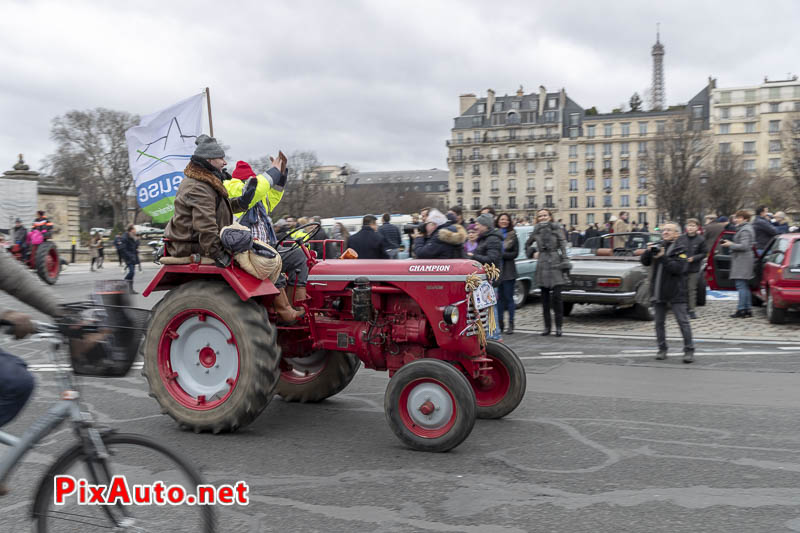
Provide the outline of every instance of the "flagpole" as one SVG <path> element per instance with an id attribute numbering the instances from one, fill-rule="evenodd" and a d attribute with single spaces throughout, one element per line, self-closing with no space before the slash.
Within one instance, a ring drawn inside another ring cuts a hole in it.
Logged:
<path id="1" fill-rule="evenodd" d="M 210 136 L 214 138 L 213 125 L 211 108 L 210 95 L 210 90 L 207 86 L 205 89 L 207 100 L 208 117 L 209 121 Z"/>

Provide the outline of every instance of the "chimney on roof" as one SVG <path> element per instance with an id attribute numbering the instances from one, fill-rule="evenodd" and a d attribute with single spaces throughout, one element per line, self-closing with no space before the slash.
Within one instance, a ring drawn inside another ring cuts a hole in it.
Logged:
<path id="1" fill-rule="evenodd" d="M 519 88 L 516 93 L 516 94 L 518 97 L 522 97 L 524 96 L 524 92 L 523 87 L 521 84 Z"/>
<path id="2" fill-rule="evenodd" d="M 546 88 L 542 85 L 540 85 L 539 90 L 538 113 L 540 116 L 543 114 L 545 106 L 547 95 Z"/>
<path id="3" fill-rule="evenodd" d="M 477 101 L 475 94 L 469 93 L 460 95 L 460 109 L 459 114 L 462 115 Z"/>
<path id="4" fill-rule="evenodd" d="M 492 89 L 487 89 L 487 94 L 486 117 L 490 118 L 494 106 L 495 100 L 495 91 Z"/>
<path id="5" fill-rule="evenodd" d="M 710 76 L 708 78 L 708 86 L 710 90 L 712 90 L 716 88 L 716 79 Z"/>

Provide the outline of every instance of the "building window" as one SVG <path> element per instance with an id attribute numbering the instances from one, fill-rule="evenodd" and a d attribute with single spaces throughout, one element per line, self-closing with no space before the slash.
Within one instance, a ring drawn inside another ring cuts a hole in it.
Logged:
<path id="1" fill-rule="evenodd" d="M 647 177 L 645 176 L 640 176 L 638 179 L 638 188 L 641 189 L 646 189 L 647 187 Z"/>
<path id="2" fill-rule="evenodd" d="M 620 198 L 620 206 L 623 207 L 630 207 L 629 196 L 627 195 L 621 195 Z"/>
<path id="3" fill-rule="evenodd" d="M 656 125 L 657 131 L 656 129 L 657 134 L 664 134 L 666 129 L 666 121 L 658 121 L 657 120 Z"/>
<path id="4" fill-rule="evenodd" d="M 624 177 L 620 179 L 620 189 L 625 190 L 631 189 L 630 188 L 630 179 L 626 177 Z"/>
<path id="5" fill-rule="evenodd" d="M 492 162 L 491 165 L 491 174 L 493 175 L 497 175 L 498 173 L 498 163 L 496 162 Z"/>
<path id="6" fill-rule="evenodd" d="M 729 134 L 730 132 L 730 124 L 721 124 L 720 127 L 719 133 L 722 134 Z"/>
<path id="7" fill-rule="evenodd" d="M 544 184 L 545 191 L 554 191 L 553 180 L 552 178 L 546 178 Z"/>
<path id="8" fill-rule="evenodd" d="M 516 174 L 516 162 L 509 162 L 508 169 L 508 174 Z"/>
<path id="9" fill-rule="evenodd" d="M 775 112 L 779 112 L 780 103 L 770 103 L 770 112 L 775 113 Z"/>
<path id="10" fill-rule="evenodd" d="M 477 112 L 480 113 L 485 113 L 486 109 L 486 104 L 484 103 L 479 103 L 481 104 L 477 104 Z"/>
<path id="11" fill-rule="evenodd" d="M 499 190 L 499 182 L 497 179 L 493 179 L 492 181 L 491 179 L 491 193 L 497 193 Z"/>
<path id="12" fill-rule="evenodd" d="M 480 174 L 480 165 L 478 164 L 473 164 L 472 167 L 472 175 L 475 176 L 479 176 Z"/>
<path id="13" fill-rule="evenodd" d="M 569 180 L 569 191 L 573 192 L 574 191 L 578 191 L 578 180 L 573 178 Z"/>
<path id="14" fill-rule="evenodd" d="M 595 155 L 595 145 L 593 144 L 589 144 L 585 145 L 585 155 L 587 158 L 596 156 Z"/>
<path id="15" fill-rule="evenodd" d="M 463 143 L 463 133 L 457 133 L 457 138 L 456 140 L 458 144 Z"/>
<path id="16" fill-rule="evenodd" d="M 579 125 L 580 115 L 579 113 L 570 113 L 570 125 L 573 126 L 577 126 Z"/>
<path id="17" fill-rule="evenodd" d="M 629 143 L 625 142 L 620 144 L 620 154 L 625 156 L 629 155 Z"/>
<path id="18" fill-rule="evenodd" d="M 587 178 L 586 181 L 586 191 L 594 191 L 595 189 L 595 179 L 593 178 Z"/>
<path id="19" fill-rule="evenodd" d="M 472 153 L 472 158 L 475 159 L 479 159 L 480 157 L 480 149 L 478 148 L 473 148 Z"/>
<path id="20" fill-rule="evenodd" d="M 773 88 L 769 88 L 769 99 L 776 99 L 780 98 L 780 88 L 778 87 L 771 87 Z"/>
<path id="21" fill-rule="evenodd" d="M 703 118 L 703 112 L 704 106 L 702 105 L 694 105 L 692 108 L 692 117 L 695 119 L 699 119 Z"/>
<path id="22" fill-rule="evenodd" d="M 570 216 L 570 226 L 574 227 L 578 225 L 578 216 L 576 213 L 572 213 L 568 216 Z"/>
<path id="23" fill-rule="evenodd" d="M 547 122 L 556 122 L 557 120 L 557 112 L 553 111 L 545 111 L 544 114 L 544 121 Z"/>
<path id="24" fill-rule="evenodd" d="M 606 170 L 611 170 L 612 166 L 612 162 L 611 159 L 604 159 L 603 162 L 603 169 Z"/>
<path id="25" fill-rule="evenodd" d="M 637 206 L 642 207 L 646 207 L 647 205 L 647 196 L 646 194 L 642 194 L 637 196 Z"/>
<path id="26" fill-rule="evenodd" d="M 463 193 L 463 182 L 460 182 L 460 181 L 456 183 L 456 192 L 459 193 Z"/>
<path id="27" fill-rule="evenodd" d="M 645 122 L 640 122 L 639 125 L 639 135 L 643 136 L 647 135 L 648 124 Z"/>
<path id="28" fill-rule="evenodd" d="M 606 208 L 612 207 L 612 197 L 609 195 L 605 195 L 603 198 L 603 207 Z"/>
<path id="29" fill-rule="evenodd" d="M 457 164 L 455 167 L 455 175 L 458 177 L 462 177 L 463 175 L 464 169 L 463 164 Z"/>
<path id="30" fill-rule="evenodd" d="M 552 172 L 553 170 L 552 160 L 547 160 L 545 164 L 546 165 L 545 170 L 547 172 Z"/>
<path id="31" fill-rule="evenodd" d="M 780 170 L 781 166 L 781 159 L 779 158 L 770 158 L 769 161 L 769 170 L 772 171 Z"/>
<path id="32" fill-rule="evenodd" d="M 620 162 L 621 169 L 629 169 L 629 160 L 627 159 L 622 159 Z"/>
<path id="33" fill-rule="evenodd" d="M 533 178 L 528 178 L 527 181 L 527 191 L 533 191 L 536 189 L 535 184 L 535 179 Z"/>
<path id="34" fill-rule="evenodd" d="M 779 140 L 770 140 L 769 143 L 769 152 L 773 153 L 776 152 L 780 152 L 782 148 L 781 145 L 781 141 Z"/>
<path id="35" fill-rule="evenodd" d="M 769 133 L 773 134 L 774 133 L 779 133 L 780 131 L 780 120 L 770 120 L 769 123 Z"/>
<path id="36" fill-rule="evenodd" d="M 638 154 L 646 154 L 647 152 L 647 141 L 639 141 L 638 144 Z"/>
<path id="37" fill-rule="evenodd" d="M 628 137 L 630 134 L 630 123 L 622 123 L 621 126 L 621 133 L 622 137 Z"/>
<path id="38" fill-rule="evenodd" d="M 594 138 L 595 136 L 595 130 L 596 126 L 594 125 L 588 125 L 586 128 L 586 137 L 589 138 Z"/>
<path id="39" fill-rule="evenodd" d="M 604 124 L 604 137 L 609 138 L 607 137 L 612 137 L 613 133 L 613 124 Z"/>
<path id="40" fill-rule="evenodd" d="M 477 142 L 482 142 L 482 139 L 481 132 L 476 130 L 475 132 L 474 130 L 474 141 Z"/>
<path id="41" fill-rule="evenodd" d="M 569 157 L 571 158 L 573 158 L 577 157 L 577 145 L 570 145 L 569 148 Z"/>
<path id="42" fill-rule="evenodd" d="M 663 153 L 665 150 L 665 142 L 662 140 L 657 140 L 656 139 L 655 144 L 656 153 Z"/>
<path id="43" fill-rule="evenodd" d="M 511 108 L 515 110 L 516 110 L 520 109 L 520 101 L 512 101 L 511 104 Z"/>
<path id="44" fill-rule="evenodd" d="M 459 197 L 456 198 L 457 204 L 457 205 L 462 206 L 463 204 L 463 198 L 459 196 Z"/>
<path id="45" fill-rule="evenodd" d="M 528 161 L 526 165 L 526 169 L 529 174 L 535 173 L 536 167 L 536 163 L 533 161 Z"/>
<path id="46" fill-rule="evenodd" d="M 755 115 L 756 107 L 751 105 L 752 106 L 746 106 L 746 117 L 750 118 L 755 117 Z"/>
<path id="47" fill-rule="evenodd" d="M 472 191 L 473 193 L 478 192 L 480 192 L 480 181 L 473 181 L 472 184 Z"/>
<path id="48" fill-rule="evenodd" d="M 569 138 L 572 139 L 577 139 L 578 137 L 578 128 L 576 127 L 573 127 L 569 128 Z"/>
<path id="49" fill-rule="evenodd" d="M 556 98 L 549 98 L 548 101 L 548 109 L 557 109 L 558 107 L 558 99 Z"/>
<path id="50" fill-rule="evenodd" d="M 553 145 L 551 144 L 546 144 L 545 147 L 545 154 L 549 156 L 555 155 L 554 154 L 553 149 Z"/>
<path id="51" fill-rule="evenodd" d="M 577 208 L 578 206 L 578 197 L 576 196 L 571 196 L 569 199 L 569 207 L 572 208 Z"/>
<path id="52" fill-rule="evenodd" d="M 743 142 L 743 153 L 746 154 L 755 154 L 755 141 L 746 141 L 748 142 Z"/>
<path id="53" fill-rule="evenodd" d="M 516 209 L 517 208 L 516 201 L 516 197 L 509 197 L 508 202 L 508 208 L 512 209 Z"/>
<path id="54" fill-rule="evenodd" d="M 586 207 L 589 208 L 594 208 L 595 206 L 595 197 L 593 196 L 587 196 L 586 199 Z"/>
<path id="55" fill-rule="evenodd" d="M 508 180 L 508 192 L 516 192 L 516 179 L 512 179 L 514 178 Z"/>
<path id="56" fill-rule="evenodd" d="M 472 126 L 478 126 L 482 125 L 483 116 L 473 116 L 472 119 Z"/>
<path id="57" fill-rule="evenodd" d="M 723 119 L 729 119 L 730 117 L 730 108 L 724 107 L 720 109 L 720 118 Z"/>
<path id="58" fill-rule="evenodd" d="M 481 202 L 479 197 L 473 197 L 473 201 L 472 205 L 473 209 L 480 209 L 481 205 Z"/>
<path id="59" fill-rule="evenodd" d="M 743 166 L 744 170 L 749 172 L 753 172 L 756 170 L 755 165 L 755 160 L 749 159 L 751 160 L 744 160 L 743 162 Z"/>
<path id="60" fill-rule="evenodd" d="M 604 190 L 608 190 L 612 189 L 612 178 L 604 178 L 603 181 L 603 186 Z"/>
<path id="61" fill-rule="evenodd" d="M 513 140 L 516 139 L 517 135 L 517 130 L 515 129 L 511 129 L 513 130 L 509 130 L 509 140 Z M 512 116 L 512 115 L 516 116 L 516 114 L 511 114 L 508 116 Z"/>
<path id="62" fill-rule="evenodd" d="M 748 102 L 752 102 L 756 100 L 756 91 L 755 89 L 751 89 L 749 90 L 745 90 L 745 101 Z"/>
<path id="63" fill-rule="evenodd" d="M 527 203 L 526 207 L 529 208 L 535 208 L 539 206 L 536 203 L 536 196 L 528 196 L 526 197 Z"/>
<path id="64" fill-rule="evenodd" d="M 754 122 L 749 122 L 745 123 L 745 133 L 756 133 L 756 123 Z"/>
<path id="65" fill-rule="evenodd" d="M 569 162 L 569 174 L 577 174 L 577 162 L 573 161 L 571 162 Z"/>
<path id="66" fill-rule="evenodd" d="M 794 110 L 795 112 L 800 111 L 800 102 L 796 101 L 795 103 L 794 101 Z"/>
<path id="67" fill-rule="evenodd" d="M 723 91 L 721 92 L 720 93 L 720 103 L 730 103 L 731 97 L 731 95 L 729 91 Z"/>
<path id="68" fill-rule="evenodd" d="M 640 174 L 642 172 L 646 172 L 648 167 L 646 159 L 640 159 L 638 162 L 639 170 Z"/>
<path id="69" fill-rule="evenodd" d="M 647 213 L 645 212 L 641 212 L 637 214 L 639 224 L 643 224 L 647 222 Z"/>
<path id="70" fill-rule="evenodd" d="M 594 213 L 588 213 L 586 216 L 587 225 L 588 224 L 594 224 L 595 222 L 595 217 Z"/>
<path id="71" fill-rule="evenodd" d="M 604 143 L 603 146 L 603 155 L 606 156 L 611 156 L 612 154 L 612 144 L 610 143 Z"/>
<path id="72" fill-rule="evenodd" d="M 586 170 L 594 170 L 594 160 L 587 160 L 586 163 Z"/>
<path id="73" fill-rule="evenodd" d="M 501 102 L 495 102 L 493 107 L 493 111 L 495 112 L 499 112 L 503 110 L 503 103 Z"/>

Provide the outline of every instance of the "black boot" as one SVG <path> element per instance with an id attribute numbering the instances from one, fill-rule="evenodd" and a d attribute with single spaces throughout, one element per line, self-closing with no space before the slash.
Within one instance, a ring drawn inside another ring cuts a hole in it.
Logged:
<path id="1" fill-rule="evenodd" d="M 541 289 L 542 310 L 545 328 L 541 333 L 541 335 L 546 336 L 550 334 L 551 330 L 551 310 L 550 299 L 551 293 L 550 289 L 543 287 Z"/>
<path id="2" fill-rule="evenodd" d="M 505 326 L 503 321 L 502 318 L 499 322 L 499 329 L 501 333 L 504 333 L 505 331 Z"/>
<path id="3" fill-rule="evenodd" d="M 556 302 L 555 309 L 554 308 L 555 316 L 556 336 L 558 337 L 562 336 L 563 311 L 563 306 L 560 300 Z"/>
<path id="4" fill-rule="evenodd" d="M 127 280 L 129 288 L 129 294 L 135 295 L 140 294 L 136 291 L 135 290 L 133 284 L 133 280 Z"/>
<path id="5" fill-rule="evenodd" d="M 743 313 L 742 317 L 745 318 L 754 316 L 752 314 L 752 310 L 748 308 L 749 309 L 744 310 Z"/>
<path id="6" fill-rule="evenodd" d="M 688 364 L 690 364 L 694 362 L 694 349 L 687 349 L 684 351 L 683 362 L 683 363 Z"/>
<path id="7" fill-rule="evenodd" d="M 544 336 L 550 335 L 551 331 L 551 324 L 552 326 L 550 312 L 549 308 L 545 308 L 544 311 L 544 316 L 543 314 L 545 329 L 540 334 Z"/>
<path id="8" fill-rule="evenodd" d="M 745 315 L 745 311 L 743 310 L 738 310 L 737 308 L 737 311 L 729 316 L 732 318 L 737 318 L 744 317 Z"/>
<path id="9" fill-rule="evenodd" d="M 513 334 L 514 332 L 514 322 L 515 321 L 511 320 L 509 322 L 509 327 L 507 331 L 505 332 L 509 335 Z"/>

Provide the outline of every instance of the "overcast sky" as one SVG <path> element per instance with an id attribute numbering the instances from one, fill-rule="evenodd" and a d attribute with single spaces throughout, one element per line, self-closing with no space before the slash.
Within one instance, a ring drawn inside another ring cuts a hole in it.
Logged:
<path id="1" fill-rule="evenodd" d="M 714 75 L 720 87 L 761 83 L 765 75 L 776 80 L 798 71 L 800 2 L 678 1 L 667 2 L 539 0 L 494 2 L 448 1 L 228 1 L 47 2 L 0 0 L 0 170 L 10 169 L 20 151 L 35 170 L 53 147 L 49 137 L 51 119 L 68 111 L 103 107 L 145 115 L 211 87 L 215 135 L 231 148 L 228 159 L 253 158 L 278 151 L 313 150 L 324 164 L 350 164 L 362 171 L 447 168 L 445 141 L 458 110 L 458 94 L 472 92 L 484 97 L 489 87 L 501 95 L 514 93 L 521 84 L 527 94 L 542 85 L 553 91 L 564 87 L 571 98 L 584 107 L 596 106 L 605 113 L 649 86 L 656 22 L 661 22 L 661 40 L 665 47 L 666 96 L 668 104 L 685 103 Z"/>

